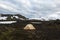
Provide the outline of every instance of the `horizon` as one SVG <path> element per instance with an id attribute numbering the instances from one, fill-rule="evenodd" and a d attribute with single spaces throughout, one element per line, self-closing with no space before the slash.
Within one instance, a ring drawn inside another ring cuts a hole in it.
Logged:
<path id="1" fill-rule="evenodd" d="M 19 15 L 24 17 L 21 18 L 25 17 L 27 19 L 27 17 L 24 16 L 20 14 L 6 14 L 0 14 L 0 20 L 3 20 L 1 19 L 6 20 L 6 17 L 7 19 L 9 15 L 12 17 L 13 16 L 14 16 L 18 17 Z M 60 20 L 60 19 L 56 18 L 57 19 L 53 18 L 50 19 L 41 17 L 39 18 L 28 18 L 28 21 L 29 20 L 38 20 L 45 21 L 54 20 L 58 20 L 56 19 Z M 2 17 L 2 15 L 3 15 L 3 16 Z"/>

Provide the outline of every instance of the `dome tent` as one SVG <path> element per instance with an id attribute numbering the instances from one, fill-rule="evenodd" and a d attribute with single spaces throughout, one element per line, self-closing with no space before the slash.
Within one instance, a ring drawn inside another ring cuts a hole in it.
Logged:
<path id="1" fill-rule="evenodd" d="M 28 24 L 23 28 L 26 30 L 35 30 L 36 29 L 32 24 Z"/>

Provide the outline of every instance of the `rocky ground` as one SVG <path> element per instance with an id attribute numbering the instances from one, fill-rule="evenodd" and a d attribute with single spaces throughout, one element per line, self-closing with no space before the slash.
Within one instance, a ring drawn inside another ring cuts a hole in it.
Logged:
<path id="1" fill-rule="evenodd" d="M 43 22 L 40 24 L 33 24 L 33 26 L 37 29 L 33 30 L 26 30 L 22 29 L 30 22 L 18 22 L 14 24 L 12 24 L 6 25 L 8 24 L 4 25 L 2 25 L 4 24 L 0 25 L 0 40 L 60 40 L 60 22 L 55 22 L 57 21 L 52 22 L 54 21 L 51 21 L 47 22 Z"/>

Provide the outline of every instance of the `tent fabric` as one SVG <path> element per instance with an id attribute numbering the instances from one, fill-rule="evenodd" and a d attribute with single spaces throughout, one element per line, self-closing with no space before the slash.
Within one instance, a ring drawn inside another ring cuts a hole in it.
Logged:
<path id="1" fill-rule="evenodd" d="M 35 28 L 32 24 L 28 24 L 23 28 L 26 30 L 35 30 Z"/>

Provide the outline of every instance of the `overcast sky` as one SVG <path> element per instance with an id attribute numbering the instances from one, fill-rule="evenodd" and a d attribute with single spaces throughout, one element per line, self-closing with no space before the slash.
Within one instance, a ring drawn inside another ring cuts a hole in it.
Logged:
<path id="1" fill-rule="evenodd" d="M 28 18 L 33 18 L 40 19 L 38 18 L 51 19 L 58 19 L 59 18 L 60 20 L 60 0 L 0 0 L 0 13 L 7 13 L 14 14 L 18 14 L 18 13 Z"/>

